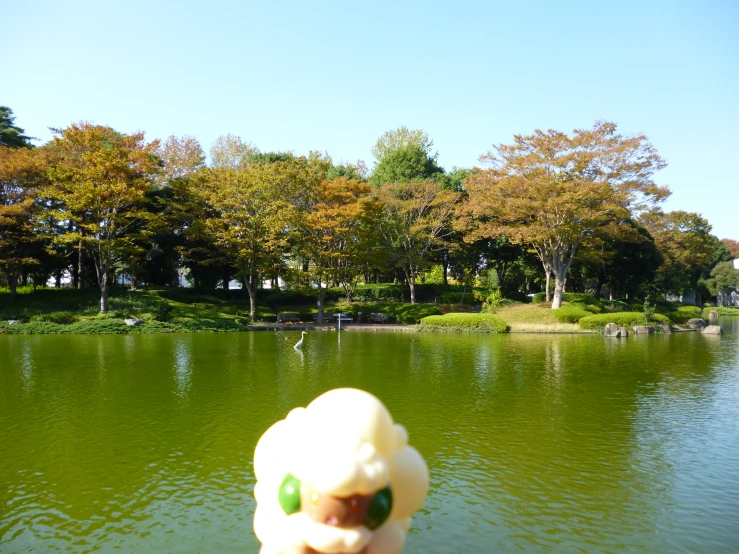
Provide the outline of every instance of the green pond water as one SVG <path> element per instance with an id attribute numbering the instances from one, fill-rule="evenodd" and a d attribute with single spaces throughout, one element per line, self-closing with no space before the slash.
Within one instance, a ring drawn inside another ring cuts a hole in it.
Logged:
<path id="1" fill-rule="evenodd" d="M 622 339 L 571 335 L 486 335 L 364 332 L 314 332 L 307 335 L 302 354 L 292 348 L 298 332 L 117 336 L 0 336 L 0 552 L 257 552 L 259 546 L 252 531 L 254 481 L 251 462 L 256 441 L 269 425 L 328 389 L 345 386 L 364 388 L 382 399 L 430 465 L 431 487 L 427 501 L 416 517 L 404 553 L 528 552 L 739 552 L 739 318 L 722 318 L 726 333 L 720 337 L 690 333 Z"/>

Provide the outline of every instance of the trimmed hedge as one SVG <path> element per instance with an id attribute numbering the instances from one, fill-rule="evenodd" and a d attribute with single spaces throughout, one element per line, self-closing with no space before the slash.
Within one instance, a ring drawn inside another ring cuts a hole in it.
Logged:
<path id="1" fill-rule="evenodd" d="M 703 311 L 698 306 L 681 306 L 674 310 L 666 311 L 665 314 L 673 323 L 685 323 L 689 320 L 695 318 L 703 318 Z"/>
<path id="2" fill-rule="evenodd" d="M 618 325 L 631 328 L 636 325 L 648 325 L 643 313 L 633 312 L 619 312 L 613 313 L 590 315 L 579 320 L 579 324 L 582 329 L 602 329 L 609 323 L 614 323 Z M 660 314 L 654 314 L 653 319 L 656 322 L 669 323 L 669 319 L 665 316 Z"/>
<path id="3" fill-rule="evenodd" d="M 434 330 L 448 330 L 471 331 L 503 333 L 507 332 L 508 328 L 504 320 L 498 316 L 493 314 L 477 313 L 450 313 L 442 315 L 437 315 L 425 317 L 421 320 L 421 327 L 425 329 Z"/>
<path id="4" fill-rule="evenodd" d="M 574 303 L 570 303 L 552 311 L 552 314 L 559 323 L 577 323 L 581 319 L 593 314 L 589 311 L 588 312 L 582 304 Z"/>
<path id="5" fill-rule="evenodd" d="M 703 311 L 705 318 L 708 318 L 710 311 L 714 310 L 719 312 L 720 315 L 739 316 L 739 308 L 723 307 L 706 307 Z"/>
<path id="6" fill-rule="evenodd" d="M 572 302 L 579 301 L 587 303 L 598 302 L 593 296 L 586 293 L 570 292 L 564 292 L 562 295 L 562 302 Z M 539 292 L 534 294 L 532 298 L 532 303 L 537 303 L 544 302 L 546 298 L 545 292 Z M 553 298 L 553 292 L 551 297 Z"/>

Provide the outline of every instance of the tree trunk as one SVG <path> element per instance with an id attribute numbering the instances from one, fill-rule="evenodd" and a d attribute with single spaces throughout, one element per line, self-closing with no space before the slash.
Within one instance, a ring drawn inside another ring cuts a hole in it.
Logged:
<path id="1" fill-rule="evenodd" d="M 448 269 L 449 265 L 448 254 L 446 252 L 442 258 L 443 276 L 443 285 L 448 285 Z"/>
<path id="2" fill-rule="evenodd" d="M 562 299 L 562 295 L 564 291 L 564 281 L 563 277 L 555 272 L 555 285 L 554 296 L 552 302 L 552 309 L 556 309 L 561 307 Z"/>
<path id="3" fill-rule="evenodd" d="M 10 293 L 10 301 L 13 301 L 15 299 L 17 291 L 17 274 L 13 272 L 8 272 L 7 276 Z"/>
<path id="4" fill-rule="evenodd" d="M 246 288 L 249 295 L 250 305 L 250 317 L 252 322 L 254 322 L 256 315 L 255 292 L 253 276 L 248 276 L 246 279 Z"/>
<path id="5" fill-rule="evenodd" d="M 108 267 L 103 267 L 102 274 L 99 279 L 101 291 L 100 310 L 102 313 L 106 313 L 108 310 Z"/>
<path id="6" fill-rule="evenodd" d="M 54 276 L 55 280 L 55 288 L 57 288 L 57 289 L 61 287 L 62 271 L 57 271 Z"/>
<path id="7" fill-rule="evenodd" d="M 228 291 L 229 289 L 230 275 L 227 275 L 227 274 L 223 276 L 223 285 L 222 287 L 224 291 Z"/>
<path id="8" fill-rule="evenodd" d="M 546 273 L 546 277 L 545 298 L 546 302 L 550 302 L 551 300 L 550 289 L 551 271 L 549 269 L 545 269 Z"/>
<path id="9" fill-rule="evenodd" d="M 415 302 L 415 275 L 412 269 L 409 270 L 404 270 L 409 285 L 410 291 L 410 301 L 413 305 Z"/>
<path id="10" fill-rule="evenodd" d="M 321 291 L 317 296 L 318 314 L 317 323 L 321 325 L 324 323 L 324 302 L 325 296 Z M 324 289 L 318 289 L 322 291 Z"/>
<path id="11" fill-rule="evenodd" d="M 82 240 L 80 239 L 78 243 L 78 255 L 77 278 L 77 288 L 82 289 L 83 274 L 84 264 L 84 253 Z"/>

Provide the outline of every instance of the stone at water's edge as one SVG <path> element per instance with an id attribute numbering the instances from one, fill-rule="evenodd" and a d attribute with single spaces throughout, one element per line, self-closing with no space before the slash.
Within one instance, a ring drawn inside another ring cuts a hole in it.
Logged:
<path id="1" fill-rule="evenodd" d="M 669 325 L 667 323 L 661 322 L 657 322 L 657 327 L 663 332 L 667 334 L 669 334 L 672 332 Z"/>
<path id="2" fill-rule="evenodd" d="M 139 325 L 143 324 L 143 321 L 136 318 L 127 318 L 123 320 L 125 324 L 130 327 L 135 327 Z"/>
<path id="3" fill-rule="evenodd" d="M 628 337 L 628 335 L 629 333 L 627 328 L 625 327 L 619 327 L 619 329 L 621 333 L 621 337 Z"/>
<path id="4" fill-rule="evenodd" d="M 702 334 L 722 334 L 723 332 L 722 328 L 718 325 L 709 325 L 702 330 Z"/>
<path id="5" fill-rule="evenodd" d="M 694 318 L 687 321 L 686 326 L 691 329 L 697 330 L 701 330 L 705 328 L 706 327 L 705 322 L 703 319 L 699 318 Z"/>
<path id="6" fill-rule="evenodd" d="M 716 310 L 711 310 L 709 313 L 709 325 L 718 325 L 719 317 L 719 312 Z"/>
<path id="7" fill-rule="evenodd" d="M 621 337 L 622 335 L 621 327 L 614 323 L 608 323 L 604 329 L 604 336 L 609 337 Z"/>
<path id="8" fill-rule="evenodd" d="M 634 326 L 633 330 L 635 334 L 650 334 L 654 333 L 654 328 L 649 326 Z"/>

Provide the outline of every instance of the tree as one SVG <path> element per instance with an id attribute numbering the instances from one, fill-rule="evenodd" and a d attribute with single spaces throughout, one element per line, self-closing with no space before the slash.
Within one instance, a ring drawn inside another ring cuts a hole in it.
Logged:
<path id="1" fill-rule="evenodd" d="M 718 242 L 710 233 L 711 227 L 707 220 L 698 214 L 683 211 L 663 212 L 659 210 L 653 210 L 642 215 L 640 222 L 644 225 L 651 235 L 664 259 L 664 263 L 658 271 L 654 284 L 656 288 L 662 291 L 682 294 L 695 289 L 703 266 L 710 263 Z"/>
<path id="2" fill-rule="evenodd" d="M 722 293 L 729 294 L 735 291 L 739 290 L 739 269 L 734 268 L 733 262 L 719 262 L 710 272 L 710 278 L 707 282 L 709 290 L 714 296 L 720 297 Z"/>
<path id="3" fill-rule="evenodd" d="M 141 207 L 141 201 L 151 186 L 160 169 L 157 151 L 160 142 L 145 143 L 143 133 L 128 135 L 122 134 L 107 126 L 79 123 L 57 132 L 49 146 L 56 160 L 49 172 L 50 185 L 43 193 L 44 197 L 60 203 L 53 214 L 58 221 L 69 222 L 74 225 L 55 240 L 66 243 L 78 243 L 81 252 L 83 245 L 92 256 L 101 293 L 101 312 L 108 311 L 108 289 L 111 266 L 120 257 L 137 248 L 132 239 L 132 232 L 149 215 Z"/>
<path id="4" fill-rule="evenodd" d="M 597 121 L 592 129 L 575 130 L 571 137 L 557 131 L 536 131 L 530 136 L 515 135 L 513 145 L 499 145 L 479 159 L 492 167 L 474 172 L 467 180 L 468 201 L 460 212 L 459 226 L 468 229 L 467 241 L 506 234 L 512 241 L 529 245 L 537 253 L 546 274 L 555 276 L 555 292 L 551 308 L 560 307 L 568 271 L 580 247 L 584 245 L 594 247 L 605 238 L 631 232 L 632 227 L 621 224 L 631 217 L 665 198 L 670 191 L 653 183 L 651 175 L 666 165 L 643 135 L 626 137 L 617 133 L 616 124 Z"/>
<path id="5" fill-rule="evenodd" d="M 375 168 L 369 181 L 374 185 L 379 185 L 392 182 L 406 182 L 416 179 L 430 179 L 443 176 L 443 169 L 437 165 L 435 157 L 431 157 L 421 148 L 415 145 L 406 145 L 386 154 Z"/>
<path id="6" fill-rule="evenodd" d="M 399 149 L 409 146 L 414 146 L 420 149 L 426 156 L 431 157 L 431 149 L 433 146 L 433 142 L 426 133 L 421 130 L 410 130 L 403 126 L 386 132 L 377 140 L 371 152 L 379 164 L 386 156 Z"/>
<path id="7" fill-rule="evenodd" d="M 325 180 L 320 183 L 312 210 L 305 216 L 306 250 L 311 260 L 312 277 L 317 288 L 319 312 L 317 321 L 323 324 L 324 285 L 332 281 L 340 283 L 351 302 L 360 275 L 369 268 L 380 265 L 379 236 L 376 225 L 382 214 L 382 205 L 374 198 L 370 197 L 371 185 L 343 177 L 331 181 Z"/>
<path id="8" fill-rule="evenodd" d="M 721 243 L 728 249 L 732 258 L 739 258 L 739 242 L 728 238 L 723 238 L 725 239 L 721 239 Z"/>
<path id="9" fill-rule="evenodd" d="M 204 198 L 217 214 L 206 221 L 206 225 L 215 238 L 215 242 L 233 261 L 237 277 L 241 278 L 249 295 L 251 319 L 256 319 L 256 287 L 260 277 L 280 261 L 290 245 L 290 241 L 300 222 L 301 213 L 306 209 L 305 200 L 313 197 L 314 177 L 305 158 L 273 163 L 255 164 L 245 168 L 211 168 L 199 172 L 196 183 Z"/>
<path id="10" fill-rule="evenodd" d="M 4 106 L 0 106 L 0 146 L 15 148 L 25 147 L 28 148 L 32 147 L 31 138 L 24 134 L 25 130 L 13 124 L 15 120 L 12 109 Z"/>
<path id="11" fill-rule="evenodd" d="M 215 168 L 230 168 L 234 169 L 247 167 L 250 165 L 252 156 L 259 153 L 259 149 L 254 144 L 247 142 L 243 142 L 241 138 L 234 135 L 228 134 L 219 136 L 213 144 L 210 150 L 211 166 Z"/>
<path id="12" fill-rule="evenodd" d="M 392 253 L 393 261 L 403 269 L 409 284 L 411 303 L 415 303 L 415 284 L 417 276 L 430 264 L 430 254 L 443 248 L 445 239 L 452 233 L 451 225 L 455 207 L 460 198 L 460 193 L 443 188 L 441 183 L 425 180 L 417 180 L 404 183 L 384 183 L 377 191 L 377 196 L 383 204 L 384 214 L 381 220 L 380 229 Z"/>
<path id="13" fill-rule="evenodd" d="M 162 159 L 163 167 L 161 175 L 165 182 L 170 183 L 176 179 L 181 179 L 190 176 L 200 168 L 204 166 L 205 160 L 205 155 L 199 142 L 196 138 L 188 136 L 178 137 L 172 135 L 165 140 L 159 147 L 157 151 L 158 155 Z"/>
<path id="14" fill-rule="evenodd" d="M 6 275 L 12 300 L 15 296 L 19 277 L 25 269 L 39 265 L 43 252 L 42 244 L 43 236 L 38 232 L 37 217 L 39 213 L 39 206 L 36 201 L 39 190 L 45 181 L 46 161 L 45 152 L 37 149 L 23 148 L 11 148 L 0 145 L 0 270 Z"/>

